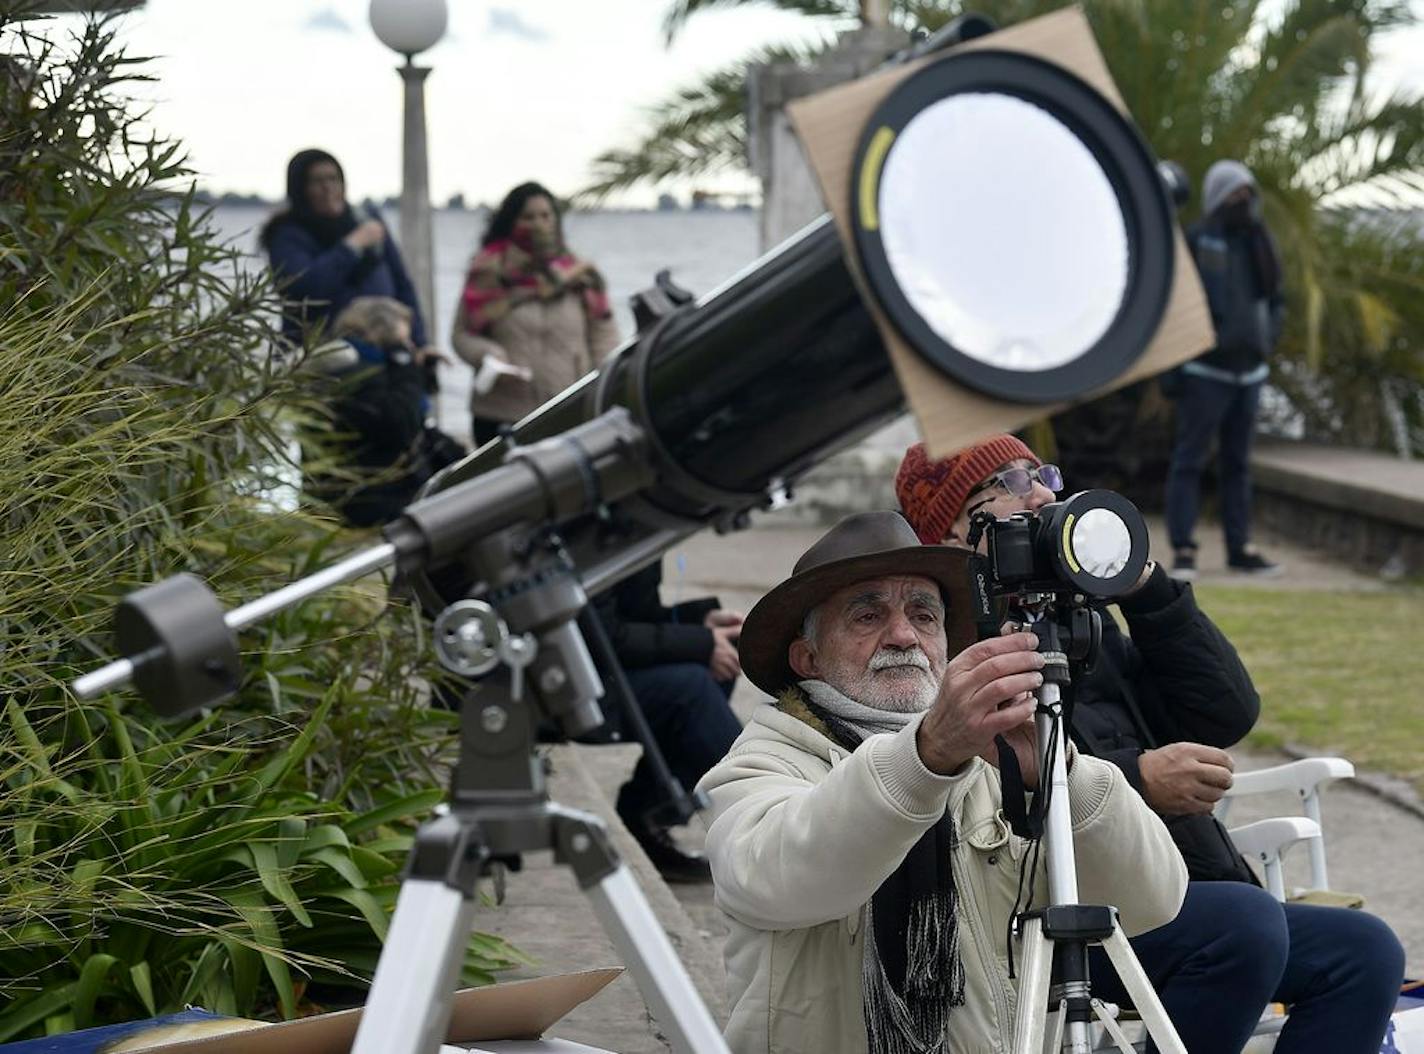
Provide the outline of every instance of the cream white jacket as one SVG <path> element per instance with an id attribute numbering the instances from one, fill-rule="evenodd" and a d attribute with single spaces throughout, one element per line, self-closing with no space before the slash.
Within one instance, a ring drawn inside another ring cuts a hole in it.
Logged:
<path id="1" fill-rule="evenodd" d="M 949 1013 L 949 1049 L 958 1054 L 985 1054 L 1010 1050 L 1017 992 L 1008 974 L 1005 941 L 1026 843 L 1012 834 L 1002 816 L 998 771 L 977 758 L 951 778 L 926 770 L 914 745 L 919 719 L 898 733 L 872 736 L 850 754 L 810 725 L 770 703 L 760 706 L 728 754 L 698 785 L 712 797 L 712 820 L 707 841 L 718 905 L 728 917 L 730 932 L 725 951 L 731 1010 L 726 1036 L 735 1054 L 850 1054 L 867 1050 L 861 998 L 862 927 L 869 898 L 948 806 L 960 837 L 951 864 L 959 902 L 959 949 L 966 972 L 965 1004 Z M 1080 754 L 1073 760 L 1068 779 L 1081 901 L 1115 905 L 1129 937 L 1174 919 L 1186 891 L 1187 871 L 1165 827 L 1112 765 Z M 1046 902 L 1046 876 L 1041 863 L 1036 878 L 1035 905 Z"/>

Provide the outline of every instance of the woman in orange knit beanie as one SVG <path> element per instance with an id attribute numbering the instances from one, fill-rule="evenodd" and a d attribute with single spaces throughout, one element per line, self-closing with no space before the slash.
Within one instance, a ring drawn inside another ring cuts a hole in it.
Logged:
<path id="1" fill-rule="evenodd" d="M 1001 433 L 944 459 L 931 460 L 923 443 L 915 443 L 906 452 L 896 475 L 895 486 L 902 513 L 925 545 L 951 541 L 962 543 L 969 515 L 975 509 L 1003 499 L 1003 507 L 990 510 L 1001 516 L 1023 510 L 1034 510 L 1052 501 L 1062 486 L 1061 474 L 1055 465 L 1045 465 L 1022 441 L 1011 435 Z M 982 495 L 982 501 L 968 500 Z"/>

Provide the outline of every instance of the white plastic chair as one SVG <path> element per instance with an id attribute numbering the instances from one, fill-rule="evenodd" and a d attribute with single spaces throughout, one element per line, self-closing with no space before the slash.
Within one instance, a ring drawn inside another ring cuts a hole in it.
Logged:
<path id="1" fill-rule="evenodd" d="M 1313 757 L 1236 775 L 1232 787 L 1215 809 L 1216 817 L 1225 824 L 1233 799 L 1256 794 L 1292 791 L 1301 799 L 1303 816 L 1272 817 L 1227 830 L 1241 854 L 1262 864 L 1267 891 L 1280 901 L 1287 900 L 1282 863 L 1284 851 L 1301 841 L 1309 844 L 1311 867 L 1311 892 L 1329 890 L 1319 795 L 1332 781 L 1354 777 L 1354 764 L 1339 757 Z M 1267 1008 L 1242 1054 L 1270 1054 L 1287 1018 L 1275 1006 Z M 1098 1034 L 1094 1050 L 1114 1050 L 1110 1035 Z M 1130 1023 L 1137 1050 L 1146 1046 L 1136 1021 Z"/>
<path id="2" fill-rule="evenodd" d="M 1291 790 L 1301 799 L 1304 816 L 1269 818 L 1228 830 L 1241 854 L 1262 864 L 1267 890 L 1279 900 L 1287 899 L 1281 858 L 1287 849 L 1300 842 L 1308 843 L 1311 866 L 1311 890 L 1329 890 L 1329 884 L 1321 816 L 1320 794 L 1334 780 L 1354 777 L 1354 764 L 1339 757 L 1314 757 L 1236 775 L 1232 786 L 1216 809 L 1217 818 L 1225 823 L 1233 800 L 1242 796 Z"/>

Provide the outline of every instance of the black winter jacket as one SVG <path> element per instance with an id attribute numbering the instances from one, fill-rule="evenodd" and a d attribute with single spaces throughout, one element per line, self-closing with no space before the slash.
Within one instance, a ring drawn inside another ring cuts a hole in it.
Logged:
<path id="1" fill-rule="evenodd" d="M 1068 694 L 1073 703 L 1071 734 L 1079 749 L 1117 764 L 1140 794 L 1143 789 L 1138 760 L 1143 751 L 1174 742 L 1194 742 L 1221 748 L 1233 746 L 1250 730 L 1259 716 L 1260 700 L 1233 646 L 1197 605 L 1190 586 L 1175 581 L 1159 566 L 1141 589 L 1118 602 L 1132 637 L 1123 634 L 1113 619 L 1104 613 L 1102 651 L 1093 672 L 1076 676 Z M 1185 857 L 1192 879 L 1246 878 L 1249 873 L 1212 816 L 1164 817 Z"/>
<path id="2" fill-rule="evenodd" d="M 691 662 L 705 665 L 710 659 L 714 645 L 713 632 L 702 623 L 706 615 L 721 605 L 715 597 L 701 598 L 670 607 L 662 604 L 659 593 L 662 576 L 661 563 L 655 563 L 627 579 L 597 599 L 595 606 L 619 661 L 627 670 L 659 665 Z"/>
<path id="3" fill-rule="evenodd" d="M 1204 364 L 1234 373 L 1248 373 L 1268 361 L 1280 337 L 1284 314 L 1284 296 L 1279 281 L 1279 254 L 1269 233 L 1263 226 L 1245 230 L 1232 230 L 1217 219 L 1208 219 L 1190 228 L 1187 237 L 1206 296 L 1216 335 L 1215 346 L 1198 359 Z M 1272 262 L 1270 287 L 1263 286 L 1262 267 L 1255 257 L 1257 252 L 1267 255 Z"/>

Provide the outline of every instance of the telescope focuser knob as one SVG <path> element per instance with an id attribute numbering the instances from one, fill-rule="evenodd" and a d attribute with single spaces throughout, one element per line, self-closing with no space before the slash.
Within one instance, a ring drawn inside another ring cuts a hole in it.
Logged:
<path id="1" fill-rule="evenodd" d="M 445 668 L 463 677 L 478 677 L 487 673 L 502 661 L 500 650 L 507 636 L 507 630 L 492 606 L 483 601 L 465 599 L 451 604 L 436 618 L 434 626 L 434 642 L 438 659 Z"/>
<path id="2" fill-rule="evenodd" d="M 653 327 L 656 323 L 693 302 L 695 296 L 689 291 L 679 286 L 671 279 L 670 270 L 664 269 L 656 273 L 653 286 L 638 292 L 629 299 L 637 332 L 642 335 Z"/>

